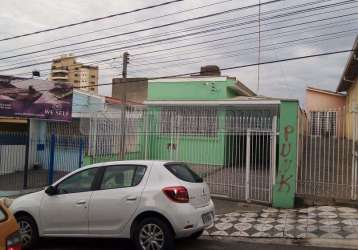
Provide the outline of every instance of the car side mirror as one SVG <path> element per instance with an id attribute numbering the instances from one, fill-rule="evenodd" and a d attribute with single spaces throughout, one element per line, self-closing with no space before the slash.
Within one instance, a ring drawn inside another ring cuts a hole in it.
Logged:
<path id="1" fill-rule="evenodd" d="M 45 193 L 49 195 L 50 196 L 57 194 L 57 189 L 53 186 L 49 186 L 45 189 Z"/>

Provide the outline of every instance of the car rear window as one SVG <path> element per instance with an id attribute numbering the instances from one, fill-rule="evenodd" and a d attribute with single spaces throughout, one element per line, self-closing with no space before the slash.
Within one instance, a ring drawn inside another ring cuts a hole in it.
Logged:
<path id="1" fill-rule="evenodd" d="M 170 172 L 178 178 L 184 181 L 194 183 L 202 183 L 203 181 L 203 179 L 192 170 L 191 169 L 187 164 L 183 163 L 169 163 L 165 164 L 165 166 Z"/>
<path id="2" fill-rule="evenodd" d="M 6 220 L 7 217 L 4 211 L 0 208 L 0 222 L 1 222 L 5 220 Z"/>

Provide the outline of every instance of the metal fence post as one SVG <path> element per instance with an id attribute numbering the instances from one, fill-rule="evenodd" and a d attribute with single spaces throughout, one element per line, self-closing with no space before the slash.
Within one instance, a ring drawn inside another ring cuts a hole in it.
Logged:
<path id="1" fill-rule="evenodd" d="M 50 159 L 49 163 L 48 178 L 48 183 L 50 186 L 53 182 L 54 163 L 55 154 L 55 150 L 56 138 L 54 134 L 51 135 L 50 148 Z"/>
<path id="2" fill-rule="evenodd" d="M 247 130 L 246 139 L 246 160 L 245 179 L 245 200 L 249 202 L 250 200 L 250 174 L 251 156 L 251 131 L 249 130 Z"/>
<path id="3" fill-rule="evenodd" d="M 79 168 L 83 167 L 82 166 L 83 160 L 82 161 L 83 157 L 83 140 L 84 139 L 80 138 L 79 154 Z"/>
<path id="4" fill-rule="evenodd" d="M 28 129 L 26 137 L 26 141 L 25 156 L 24 174 L 23 179 L 23 189 L 27 189 L 28 187 L 28 176 L 29 160 L 29 156 L 30 138 L 30 121 L 28 118 Z"/>

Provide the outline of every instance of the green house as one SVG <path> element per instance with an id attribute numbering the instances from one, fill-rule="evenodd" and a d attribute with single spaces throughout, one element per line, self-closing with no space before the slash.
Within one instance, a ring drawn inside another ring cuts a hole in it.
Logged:
<path id="1" fill-rule="evenodd" d="M 176 78 L 156 79 L 148 81 L 148 95 L 145 112 L 141 112 L 140 136 L 136 137 L 135 141 L 138 146 L 135 151 L 127 152 L 126 159 L 174 160 L 189 162 L 193 168 L 205 178 L 214 194 L 221 195 L 237 200 L 246 200 L 262 202 L 273 204 L 277 207 L 292 207 L 295 194 L 296 154 L 298 104 L 297 100 L 284 100 L 259 96 L 235 78 L 223 76 L 193 76 L 184 78 Z"/>

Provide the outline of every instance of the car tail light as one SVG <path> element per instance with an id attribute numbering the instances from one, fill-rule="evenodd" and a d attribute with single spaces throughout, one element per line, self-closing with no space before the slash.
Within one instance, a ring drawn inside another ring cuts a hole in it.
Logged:
<path id="1" fill-rule="evenodd" d="M 6 250 L 21 250 L 21 236 L 19 232 L 16 232 L 8 237 L 6 241 Z"/>
<path id="2" fill-rule="evenodd" d="M 182 186 L 177 186 L 175 187 L 169 187 L 163 188 L 163 191 L 166 196 L 171 200 L 178 203 L 188 203 L 189 201 L 189 196 L 188 192 L 186 188 Z"/>

